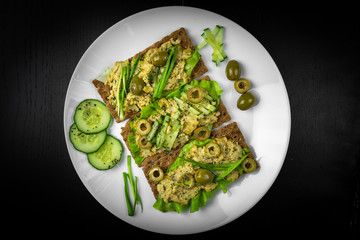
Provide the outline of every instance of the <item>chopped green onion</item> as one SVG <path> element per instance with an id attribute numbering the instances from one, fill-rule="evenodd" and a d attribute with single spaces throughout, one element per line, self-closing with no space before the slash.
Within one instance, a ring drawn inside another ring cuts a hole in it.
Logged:
<path id="1" fill-rule="evenodd" d="M 159 80 L 154 89 L 153 98 L 155 99 L 160 97 L 163 90 L 169 78 L 174 67 L 177 53 L 178 48 L 177 44 L 174 48 L 171 48 L 169 57 L 165 65 L 164 71 L 163 72 Z"/>
<path id="2" fill-rule="evenodd" d="M 142 202 L 137 190 L 137 185 L 138 179 L 136 175 L 135 177 L 135 181 L 134 181 L 131 169 L 131 156 L 129 155 L 128 154 L 127 159 L 128 173 L 123 172 L 124 184 L 124 188 L 126 201 L 128 210 L 128 214 L 129 216 L 133 216 L 135 211 L 136 206 L 139 202 L 140 203 L 141 209 L 141 211 L 143 211 L 143 207 Z M 128 186 L 128 178 L 130 183 L 130 184 L 134 200 L 134 202 L 133 206 L 132 206 L 129 193 Z"/>
<path id="3" fill-rule="evenodd" d="M 199 167 L 210 170 L 212 172 L 217 176 L 214 181 L 217 182 L 223 179 L 224 178 L 239 166 L 241 163 L 248 155 L 244 155 L 241 159 L 237 161 L 232 163 L 216 164 L 207 164 L 201 163 L 191 159 L 182 158 L 183 161 L 189 162 Z M 215 171 L 224 171 L 223 173 L 219 174 Z"/>
<path id="4" fill-rule="evenodd" d="M 128 174 L 125 172 L 123 172 L 124 186 L 125 197 L 128 211 L 128 215 L 131 216 L 135 215 L 134 214 L 133 207 L 132 207 L 130 198 L 129 193 L 127 180 L 128 178 Z"/>
<path id="5" fill-rule="evenodd" d="M 245 160 L 248 155 L 244 155 L 240 160 L 236 162 L 224 172 L 219 175 L 215 178 L 215 182 L 222 180 L 224 178 L 239 166 L 243 160 Z"/>
<path id="6" fill-rule="evenodd" d="M 126 87 L 126 89 L 128 89 L 130 85 L 130 83 L 136 68 L 138 63 L 140 59 L 140 55 L 142 54 L 138 53 L 138 55 L 131 69 L 131 70 L 128 80 Z"/>

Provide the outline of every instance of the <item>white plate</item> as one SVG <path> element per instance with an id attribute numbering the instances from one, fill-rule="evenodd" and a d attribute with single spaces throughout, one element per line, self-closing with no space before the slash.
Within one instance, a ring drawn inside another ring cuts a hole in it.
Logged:
<path id="1" fill-rule="evenodd" d="M 176 234 L 182 234 L 202 232 L 219 227 L 239 217 L 251 208 L 263 197 L 275 180 L 282 166 L 288 147 L 290 132 L 290 106 L 285 86 L 279 70 L 270 55 L 260 43 L 247 31 L 235 23 L 224 17 L 214 13 L 196 8 L 182 7 L 163 7 L 140 12 L 120 21 L 106 31 L 89 47 L 80 60 L 73 74 L 69 84 L 64 107 L 64 129 L 67 147 L 73 164 L 80 178 L 88 190 L 105 208 L 116 216 L 134 226 L 154 232 Z M 142 214 L 139 206 L 134 217 L 127 216 L 127 209 L 124 196 L 124 185 L 122 172 L 127 171 L 126 157 L 129 153 L 120 134 L 121 128 L 125 123 L 112 122 L 109 133 L 121 140 L 125 149 L 121 162 L 111 170 L 105 171 L 99 171 L 95 169 L 88 163 L 86 155 L 75 150 L 69 141 L 68 130 L 73 122 L 73 114 L 78 103 L 87 98 L 101 99 L 91 82 L 96 77 L 109 66 L 112 67 L 115 61 L 126 59 L 159 40 L 164 36 L 181 27 L 185 28 L 196 46 L 202 41 L 201 32 L 208 27 L 212 29 L 217 25 L 225 26 L 224 34 L 225 50 L 229 58 L 218 67 L 211 61 L 211 47 L 206 47 L 200 51 L 209 70 L 207 74 L 213 79 L 219 82 L 224 91 L 222 99 L 232 117 L 232 121 L 236 121 L 260 163 L 260 169 L 253 173 L 244 176 L 228 187 L 229 191 L 224 195 L 221 190 L 211 199 L 207 205 L 195 213 L 163 213 L 151 207 L 155 200 L 142 171 L 133 162 L 132 166 L 134 175 L 139 177 L 139 190 L 144 208 Z M 229 59 L 234 59 L 240 62 L 243 70 L 242 76 L 248 78 L 252 84 L 252 91 L 259 100 L 256 106 L 247 111 L 241 111 L 236 108 L 236 102 L 240 95 L 234 90 L 233 82 L 227 80 L 225 74 L 225 68 Z"/>

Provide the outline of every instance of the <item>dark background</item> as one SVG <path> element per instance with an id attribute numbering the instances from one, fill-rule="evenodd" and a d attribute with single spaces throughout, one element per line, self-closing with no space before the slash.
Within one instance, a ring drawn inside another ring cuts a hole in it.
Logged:
<path id="1" fill-rule="evenodd" d="M 273 237 L 287 238 L 300 237 L 340 237 L 344 239 L 355 239 L 359 234 L 359 195 L 360 191 L 359 172 L 360 143 L 359 110 L 360 97 L 359 90 L 359 20 L 355 5 L 342 1 L 322 3 L 299 1 L 293 1 L 283 4 L 254 2 L 204 1 L 148 1 L 86 2 L 82 3 L 58 1 L 30 2 L 9 1 L 1 5 L 1 95 L 3 100 L 2 121 L 5 132 L 3 142 L 5 142 L 2 173 L 3 212 L 10 213 L 2 216 L 6 223 L 3 229 L 15 235 L 39 236 L 47 234 L 51 236 L 104 236 L 125 237 L 124 233 L 130 233 L 132 237 L 141 235 L 159 238 L 157 234 L 138 229 L 118 219 L 102 207 L 88 192 L 75 172 L 66 148 L 63 125 L 63 110 L 67 87 L 73 72 L 82 55 L 94 40 L 108 28 L 122 19 L 140 11 L 164 5 L 183 5 L 203 8 L 220 14 L 236 22 L 257 38 L 270 53 L 282 74 L 290 99 L 292 122 L 290 144 L 283 167 L 275 183 L 258 204 L 238 219 L 218 229 L 206 232 L 195 237 L 228 236 L 231 232 L 242 238 Z"/>

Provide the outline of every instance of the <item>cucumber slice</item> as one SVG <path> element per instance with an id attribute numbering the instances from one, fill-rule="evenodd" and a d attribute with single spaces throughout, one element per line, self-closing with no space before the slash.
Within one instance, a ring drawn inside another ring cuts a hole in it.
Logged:
<path id="1" fill-rule="evenodd" d="M 75 123 L 70 127 L 70 128 L 69 134 L 70 140 L 76 150 L 86 153 L 91 153 L 97 151 L 105 141 L 107 135 L 106 130 L 101 131 L 101 132 L 93 134 L 86 134 L 78 130 L 78 129 Z"/>
<path id="2" fill-rule="evenodd" d="M 95 168 L 99 170 L 105 170 L 113 168 L 121 159 L 123 151 L 123 147 L 119 140 L 115 138 L 108 134 L 104 143 L 96 152 L 88 154 L 87 155 L 88 160 L 91 165 Z"/>
<path id="3" fill-rule="evenodd" d="M 98 133 L 104 130 L 109 126 L 111 118 L 110 112 L 108 110 L 105 104 L 97 100 L 93 99 L 86 99 L 80 103 L 77 107 L 75 111 L 74 120 L 77 127 L 80 131 L 87 134 L 92 133 Z"/>

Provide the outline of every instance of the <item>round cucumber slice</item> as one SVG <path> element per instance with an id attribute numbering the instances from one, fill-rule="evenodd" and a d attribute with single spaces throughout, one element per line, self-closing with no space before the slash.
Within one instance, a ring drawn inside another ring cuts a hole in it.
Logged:
<path id="1" fill-rule="evenodd" d="M 77 127 L 80 131 L 87 134 L 94 133 L 98 133 L 104 130 L 108 127 L 110 123 L 111 117 L 110 113 L 107 108 L 106 105 L 98 100 L 92 99 L 86 99 L 80 103 L 77 107 L 75 111 L 74 120 Z"/>
<path id="2" fill-rule="evenodd" d="M 79 151 L 86 153 L 91 153 L 97 151 L 105 141 L 107 135 L 106 130 L 104 130 L 98 133 L 92 134 L 86 134 L 78 130 L 78 129 L 75 123 L 70 127 L 70 128 L 69 132 L 70 140 L 74 147 Z"/>
<path id="3" fill-rule="evenodd" d="M 105 170 L 113 168 L 121 159 L 123 151 L 123 147 L 119 140 L 115 138 L 108 134 L 104 143 L 96 152 L 88 154 L 87 155 L 88 160 L 90 164 L 94 167 L 99 170 Z"/>

